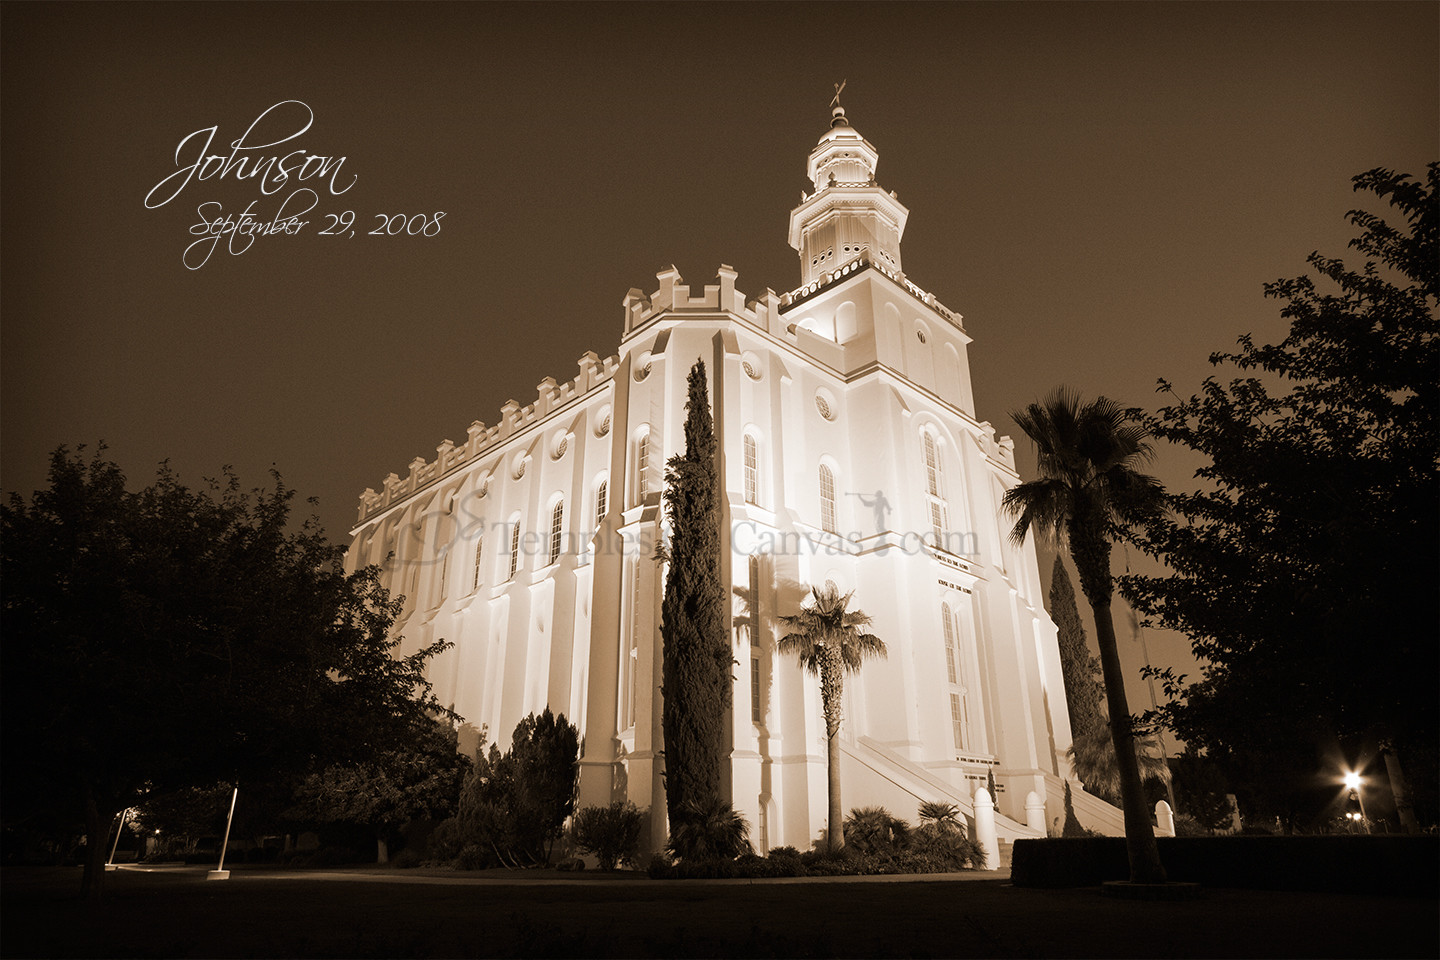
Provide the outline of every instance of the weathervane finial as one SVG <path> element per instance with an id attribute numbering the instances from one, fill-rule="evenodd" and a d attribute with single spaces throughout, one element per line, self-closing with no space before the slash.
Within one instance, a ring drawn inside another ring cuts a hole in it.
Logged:
<path id="1" fill-rule="evenodd" d="M 847 81 L 843 80 L 839 83 L 834 85 L 835 95 L 831 102 L 832 114 L 831 127 L 844 126 L 848 126 L 848 122 L 845 117 L 845 110 L 840 104 L 840 97 L 841 93 L 845 87 Z"/>

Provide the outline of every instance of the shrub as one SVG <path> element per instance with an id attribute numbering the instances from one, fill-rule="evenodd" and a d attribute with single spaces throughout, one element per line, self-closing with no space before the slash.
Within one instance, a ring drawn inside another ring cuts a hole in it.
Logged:
<path id="1" fill-rule="evenodd" d="M 844 832 L 847 846 L 854 846 L 859 853 L 897 852 L 904 849 L 909 839 L 909 824 L 895 817 L 883 807 L 854 808 L 844 822 Z"/>
<path id="2" fill-rule="evenodd" d="M 413 848 L 407 847 L 399 852 L 391 861 L 392 867 L 399 869 L 410 869 L 419 867 L 422 862 L 422 858 L 419 852 Z"/>
<path id="3" fill-rule="evenodd" d="M 847 847 L 833 854 L 823 849 L 812 850 L 801 855 L 801 862 L 808 875 L 825 876 L 854 875 L 857 871 L 856 862 L 861 856 L 858 852 Z"/>
<path id="4" fill-rule="evenodd" d="M 602 870 L 614 870 L 619 862 L 628 861 L 635 855 L 644 823 L 645 813 L 629 802 L 616 801 L 605 807 L 594 806 L 583 809 L 576 815 L 571 828 L 572 839 L 580 850 L 595 854 Z"/>
<path id="5" fill-rule="evenodd" d="M 428 838 L 427 849 L 428 859 L 433 862 L 449 862 L 456 858 L 465 844 L 464 831 L 458 818 L 448 818 L 437 825 Z"/>
<path id="6" fill-rule="evenodd" d="M 803 876 L 805 871 L 800 852 L 792 846 L 785 846 L 770 849 L 767 859 L 778 869 L 777 876 Z"/>
<path id="7" fill-rule="evenodd" d="M 719 800 L 696 806 L 687 806 L 685 818 L 672 825 L 672 834 L 667 849 L 678 859 L 689 862 L 706 861 L 730 861 L 741 855 L 753 851 L 748 839 L 749 823 L 727 801 Z"/>
<path id="8" fill-rule="evenodd" d="M 931 865 L 931 870 L 914 870 L 905 872 L 947 872 L 970 868 L 984 870 L 987 860 L 985 851 L 959 828 L 931 821 L 921 825 L 913 834 L 910 852 Z"/>
<path id="9" fill-rule="evenodd" d="M 916 857 L 917 868 L 907 872 L 946 872 L 964 869 L 985 869 L 987 861 L 986 852 L 968 836 L 959 816 L 959 809 L 954 803 L 928 802 L 920 804 L 919 813 L 921 824 L 912 837 L 911 847 Z"/>
<path id="10" fill-rule="evenodd" d="M 1212 833 L 1200 823 L 1198 819 L 1187 814 L 1181 814 L 1174 817 L 1175 833 L 1176 837 L 1191 837 L 1208 836 Z"/>
<path id="11" fill-rule="evenodd" d="M 477 844 L 467 844 L 460 850 L 455 862 L 457 868 L 463 870 L 476 870 L 488 868 L 493 862 L 489 852 Z"/>
<path id="12" fill-rule="evenodd" d="M 490 851 L 491 862 L 511 865 L 547 862 L 565 821 L 573 813 L 577 773 L 578 731 L 562 714 L 555 715 L 547 708 L 541 715 L 529 714 L 514 730 L 511 749 L 502 755 L 497 745 L 492 745 L 488 754 L 479 753 L 462 786 L 454 832 L 443 839 L 460 849 L 472 844 Z"/>
<path id="13" fill-rule="evenodd" d="M 653 854 L 647 866 L 647 875 L 653 879 L 668 879 L 674 877 L 674 862 L 668 853 L 658 852 Z"/>
<path id="14" fill-rule="evenodd" d="M 578 872 L 585 870 L 585 865 L 584 860 L 578 857 L 571 857 L 559 861 L 556 865 L 556 870 L 562 872 Z"/>
<path id="15" fill-rule="evenodd" d="M 766 859 L 769 871 L 768 876 L 781 877 L 798 877 L 807 875 L 807 871 L 801 860 L 799 852 L 792 847 L 774 849 Z"/>

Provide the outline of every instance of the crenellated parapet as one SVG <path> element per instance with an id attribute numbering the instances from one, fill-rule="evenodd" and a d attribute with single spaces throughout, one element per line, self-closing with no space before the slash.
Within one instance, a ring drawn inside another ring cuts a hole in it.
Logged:
<path id="1" fill-rule="evenodd" d="M 648 296 L 633 287 L 622 301 L 626 312 L 624 331 L 626 337 L 662 315 L 669 313 L 698 312 L 731 314 L 765 331 L 773 332 L 772 325 L 778 324 L 780 299 L 774 291 L 767 288 L 762 296 L 752 299 L 736 289 L 735 283 L 738 273 L 730 265 L 722 264 L 717 272 L 717 283 L 704 285 L 697 296 L 693 287 L 685 283 L 680 273 L 673 265 L 657 273 L 658 289 Z"/>
<path id="2" fill-rule="evenodd" d="M 1016 474 L 1015 449 L 1014 440 L 1009 436 L 999 435 L 991 423 L 987 421 L 979 423 L 980 430 L 979 437 L 980 445 L 987 459 L 999 465 L 1012 474 Z"/>
<path id="3" fill-rule="evenodd" d="M 875 269 L 897 283 L 913 297 L 933 310 L 963 332 L 963 316 L 947 307 L 931 294 L 909 280 L 904 274 L 873 258 L 867 253 L 863 253 L 832 270 L 823 273 L 812 281 L 778 297 L 780 309 L 786 310 L 803 302 L 816 294 L 866 268 Z"/>
<path id="4" fill-rule="evenodd" d="M 447 438 L 436 447 L 437 457 L 432 461 L 417 456 L 409 465 L 407 475 L 403 478 L 392 472 L 384 479 L 380 492 L 368 487 L 360 496 L 359 523 L 419 491 L 467 463 L 473 462 L 510 438 L 613 378 L 621 363 L 618 354 L 601 360 L 595 352 L 588 352 L 578 360 L 579 373 L 574 379 L 561 383 L 548 376 L 537 385 L 537 399 L 524 407 L 512 398 L 502 405 L 500 422 L 492 426 L 476 419 L 468 428 L 466 441 L 459 445 Z"/>

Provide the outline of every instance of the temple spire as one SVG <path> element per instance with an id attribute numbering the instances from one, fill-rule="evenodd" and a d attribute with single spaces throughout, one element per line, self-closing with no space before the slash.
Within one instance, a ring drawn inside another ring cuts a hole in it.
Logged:
<path id="1" fill-rule="evenodd" d="M 849 122 L 839 99 L 846 82 L 834 84 L 835 94 L 831 101 L 832 123 L 810 153 L 806 170 L 815 192 L 802 195 L 801 203 L 790 214 L 789 243 L 800 255 L 802 284 L 818 279 L 851 261 L 863 256 L 893 272 L 901 272 L 900 243 L 909 211 L 893 195 L 880 187 L 875 178 L 879 152 Z"/>

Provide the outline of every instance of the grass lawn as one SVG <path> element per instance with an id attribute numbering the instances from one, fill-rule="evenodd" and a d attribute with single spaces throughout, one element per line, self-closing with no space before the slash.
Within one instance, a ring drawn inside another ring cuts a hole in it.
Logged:
<path id="1" fill-rule="evenodd" d="M 1043 890 L 1016 888 L 999 879 L 720 881 L 651 881 L 641 875 L 448 873 L 357 868 L 313 872 L 240 866 L 226 882 L 205 882 L 205 868 L 109 873 L 105 902 L 92 909 L 78 899 L 79 868 L 17 868 L 4 870 L 0 951 L 6 957 L 368 957 L 535 956 L 798 957 L 1434 957 L 1440 954 L 1436 899 L 1212 889 L 1195 902 L 1145 903 L 1103 898 L 1097 889 Z"/>

